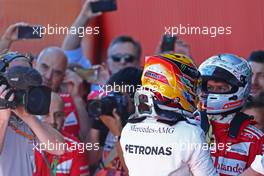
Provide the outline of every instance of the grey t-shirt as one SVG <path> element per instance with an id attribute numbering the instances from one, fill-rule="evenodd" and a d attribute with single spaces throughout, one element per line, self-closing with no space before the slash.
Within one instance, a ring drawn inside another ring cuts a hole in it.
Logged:
<path id="1" fill-rule="evenodd" d="M 22 121 L 21 120 L 14 117 L 11 117 L 9 122 L 9 126 L 7 128 L 4 144 L 2 152 L 0 156 L 0 176 L 31 176 L 35 167 L 34 164 L 34 153 L 33 149 L 34 145 L 33 144 L 34 140 L 30 140 L 27 138 L 23 136 L 16 133 L 15 130 L 10 127 L 10 124 L 14 124 L 12 125 L 15 126 L 20 130 L 27 133 L 28 134 L 32 135 L 32 133 L 29 127 Z"/>

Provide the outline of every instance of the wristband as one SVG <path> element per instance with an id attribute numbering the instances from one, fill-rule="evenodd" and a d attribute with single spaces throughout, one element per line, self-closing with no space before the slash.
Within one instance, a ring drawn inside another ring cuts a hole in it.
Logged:
<path id="1" fill-rule="evenodd" d="M 114 136 L 113 140 L 115 143 L 120 141 L 121 136 Z"/>
<path id="2" fill-rule="evenodd" d="M 255 171 L 259 173 L 264 175 L 264 155 L 256 155 L 255 159 L 251 165 L 251 168 Z"/>

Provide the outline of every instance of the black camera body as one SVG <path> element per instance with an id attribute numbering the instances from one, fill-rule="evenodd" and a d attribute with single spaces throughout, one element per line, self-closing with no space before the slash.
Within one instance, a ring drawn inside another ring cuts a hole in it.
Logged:
<path id="1" fill-rule="evenodd" d="M 5 89 L 10 89 L 10 90 L 4 99 L 0 99 L 0 109 L 4 109 L 9 108 L 14 109 L 19 106 L 23 105 L 28 113 L 35 115 L 45 115 L 49 113 L 50 102 L 51 98 L 51 90 L 47 87 L 42 85 L 42 78 L 40 74 L 34 69 L 30 67 L 16 66 L 9 69 L 4 73 L 0 73 L 0 85 L 5 85 L 8 87 Z M 8 101 L 9 97 L 14 93 L 14 101 Z"/>
<path id="2" fill-rule="evenodd" d="M 128 107 L 129 103 L 128 100 L 128 96 L 123 95 L 122 93 L 116 92 L 112 92 L 107 95 L 108 96 L 103 97 L 99 100 L 93 100 L 89 102 L 88 103 L 87 109 L 89 117 L 91 117 L 94 119 L 99 119 L 99 116 L 104 115 L 114 116 L 112 114 L 114 108 L 116 108 L 117 112 L 117 114 L 121 117 L 122 125 L 125 121 L 125 119 L 127 119 L 129 115 Z"/>

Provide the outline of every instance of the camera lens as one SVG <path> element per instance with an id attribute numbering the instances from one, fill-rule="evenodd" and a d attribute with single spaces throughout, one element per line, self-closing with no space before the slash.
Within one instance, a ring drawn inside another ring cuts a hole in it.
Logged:
<path id="1" fill-rule="evenodd" d="M 101 100 L 93 100 L 89 102 L 88 101 L 88 106 L 87 111 L 88 109 L 88 114 L 90 117 L 97 118 L 101 115 L 102 115 L 102 111 L 101 107 L 102 105 L 100 101 Z"/>
<path id="2" fill-rule="evenodd" d="M 31 87 L 29 91 L 26 98 L 26 108 L 29 113 L 36 115 L 44 115 L 49 113 L 50 102 L 51 96 L 51 92 L 49 88 L 42 86 L 38 86 L 40 87 Z"/>

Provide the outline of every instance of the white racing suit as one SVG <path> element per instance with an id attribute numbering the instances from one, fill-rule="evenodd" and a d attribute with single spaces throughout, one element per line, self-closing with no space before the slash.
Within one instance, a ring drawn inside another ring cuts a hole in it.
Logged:
<path id="1" fill-rule="evenodd" d="M 192 175 L 197 176 L 212 176 L 217 175 L 214 168 L 212 160 L 208 148 L 202 146 L 205 144 L 203 131 L 197 126 L 186 121 L 181 121 L 171 126 L 167 124 L 159 122 L 152 118 L 148 118 L 138 123 L 127 123 L 122 132 L 120 143 L 122 148 L 125 161 L 129 171 L 129 176 L 166 176 L 170 175 L 183 176 L 188 176 Z"/>

